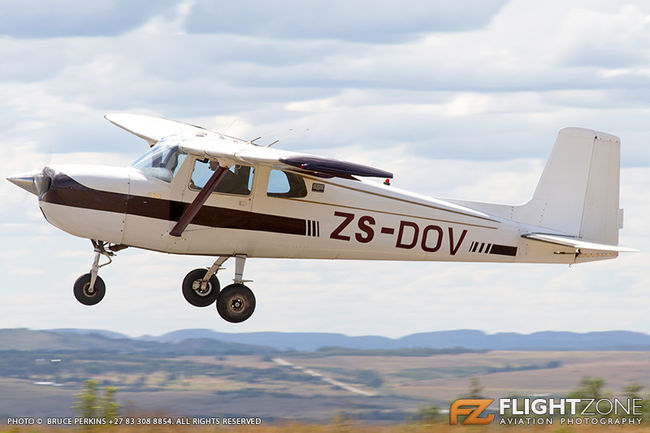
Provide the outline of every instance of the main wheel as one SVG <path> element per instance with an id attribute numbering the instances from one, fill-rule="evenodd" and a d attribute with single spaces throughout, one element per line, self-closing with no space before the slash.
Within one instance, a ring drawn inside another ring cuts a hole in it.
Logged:
<path id="1" fill-rule="evenodd" d="M 217 310 L 220 316 L 225 320 L 229 322 L 236 323 L 242 322 L 249 318 L 253 313 L 255 308 L 256 302 L 253 292 L 246 286 L 242 284 L 232 284 L 227 286 L 221 291 L 217 300 Z"/>
<path id="2" fill-rule="evenodd" d="M 74 284 L 73 292 L 76 299 L 81 303 L 85 305 L 94 305 L 100 302 L 105 295 L 105 283 L 98 275 L 93 288 L 90 287 L 91 277 L 91 273 L 86 273 L 77 279 Z"/>
<path id="3" fill-rule="evenodd" d="M 189 272 L 185 277 L 182 284 L 182 291 L 185 298 L 190 304 L 199 307 L 205 307 L 210 305 L 215 302 L 219 294 L 220 286 L 218 279 L 216 275 L 212 275 L 203 289 L 201 287 L 201 283 L 204 276 L 206 275 L 207 269 L 203 268 L 204 269 L 195 269 Z"/>

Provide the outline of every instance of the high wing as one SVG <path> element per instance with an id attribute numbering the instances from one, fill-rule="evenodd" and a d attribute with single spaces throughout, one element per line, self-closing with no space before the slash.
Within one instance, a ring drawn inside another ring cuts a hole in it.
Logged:
<path id="1" fill-rule="evenodd" d="M 234 163 L 248 165 L 259 164 L 269 166 L 277 169 L 302 170 L 330 176 L 348 177 L 352 176 L 392 178 L 393 174 L 386 171 L 364 165 L 311 155 L 255 146 L 241 141 L 220 139 L 207 141 L 199 140 L 192 140 L 180 143 L 179 147 L 188 154 L 220 161 L 220 165 L 230 166 Z"/>
<path id="2" fill-rule="evenodd" d="M 171 120 L 145 115 L 125 113 L 109 113 L 104 116 L 110 122 L 145 140 L 152 146 L 162 139 L 171 136 L 176 136 L 182 139 L 178 147 L 183 151 L 194 156 L 216 160 L 223 166 L 230 166 L 236 164 L 252 165 L 257 164 L 269 166 L 276 169 L 301 170 L 329 176 L 349 177 L 354 176 L 369 177 L 392 178 L 393 174 L 383 170 L 359 164 L 306 154 L 297 153 L 257 146 L 245 141 L 197 126 Z"/>
<path id="3" fill-rule="evenodd" d="M 631 248 L 621 246 L 596 243 L 586 241 L 574 237 L 554 234 L 538 233 L 530 233 L 522 235 L 523 238 L 559 245 L 571 247 L 578 249 L 619 252 L 638 252 L 638 250 Z"/>

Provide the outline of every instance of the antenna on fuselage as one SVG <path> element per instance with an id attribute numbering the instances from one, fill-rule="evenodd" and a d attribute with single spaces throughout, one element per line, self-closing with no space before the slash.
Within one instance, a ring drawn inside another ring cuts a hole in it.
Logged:
<path id="1" fill-rule="evenodd" d="M 230 124 L 223 132 L 221 131 L 212 131 L 218 133 L 220 137 L 220 138 L 224 139 L 226 138 L 231 139 L 236 141 L 247 142 L 248 144 L 248 141 L 244 139 L 233 136 L 228 135 L 227 133 L 237 121 L 237 119 L 234 119 Z"/>
<path id="2" fill-rule="evenodd" d="M 237 122 L 237 119 L 233 119 L 229 125 L 221 134 L 223 136 L 227 136 L 227 133 L 230 128 Z"/>
<path id="3" fill-rule="evenodd" d="M 268 148 L 279 142 L 281 139 L 285 139 L 286 138 L 295 132 L 296 131 L 292 128 L 290 128 L 287 134 L 265 146 L 267 148 Z M 309 132 L 310 130 L 309 128 L 305 128 L 304 132 Z"/>

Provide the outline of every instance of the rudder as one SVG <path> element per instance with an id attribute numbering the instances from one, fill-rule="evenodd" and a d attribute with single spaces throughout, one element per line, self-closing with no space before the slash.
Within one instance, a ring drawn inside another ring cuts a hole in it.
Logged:
<path id="1" fill-rule="evenodd" d="M 515 210 L 516 220 L 593 242 L 612 245 L 618 245 L 619 213 L 620 153 L 620 141 L 618 137 L 588 129 L 571 127 L 560 130 L 559 134 L 536 189 L 531 200 Z"/>

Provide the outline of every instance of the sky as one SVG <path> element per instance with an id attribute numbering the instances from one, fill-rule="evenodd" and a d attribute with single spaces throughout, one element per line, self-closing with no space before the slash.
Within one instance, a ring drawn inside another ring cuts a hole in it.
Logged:
<path id="1" fill-rule="evenodd" d="M 620 329 L 650 333 L 650 231 L 646 222 L 650 209 L 650 2 L 555 0 L 540 2 L 516 0 L 401 1 L 279 0 L 274 2 L 187 0 L 27 0 L 19 2 L 0 0 L 3 18 L 0 22 L 0 120 L 1 178 L 56 163 L 127 165 L 148 148 L 145 142 L 104 121 L 104 113 L 118 111 L 150 114 L 189 122 L 266 144 L 279 139 L 275 147 L 369 164 L 395 173 L 394 186 L 433 196 L 520 204 L 530 198 L 559 129 L 566 126 L 581 126 L 616 134 L 622 141 L 621 202 L 626 217 L 619 243 L 642 250 L 613 260 L 575 266 L 248 259 L 245 272 L 257 299 L 257 309 L 249 321 L 233 325 L 220 319 L 214 308 L 197 309 L 184 302 L 179 285 L 189 269 L 211 265 L 211 258 L 176 256 L 131 249 L 119 253 L 112 265 L 100 270 L 108 290 L 103 302 L 91 308 L 80 305 L 72 296 L 72 283 L 90 267 L 93 256 L 90 242 L 59 231 L 43 219 L 34 196 L 3 180 L 0 184 L 0 328 L 90 328 L 111 330 L 137 336 L 188 328 L 206 328 L 221 332 L 306 331 L 397 337 L 413 333 L 452 329 L 479 329 L 487 332 L 588 331 Z M 221 286 L 230 280 L 235 263 L 227 263 Z"/>

